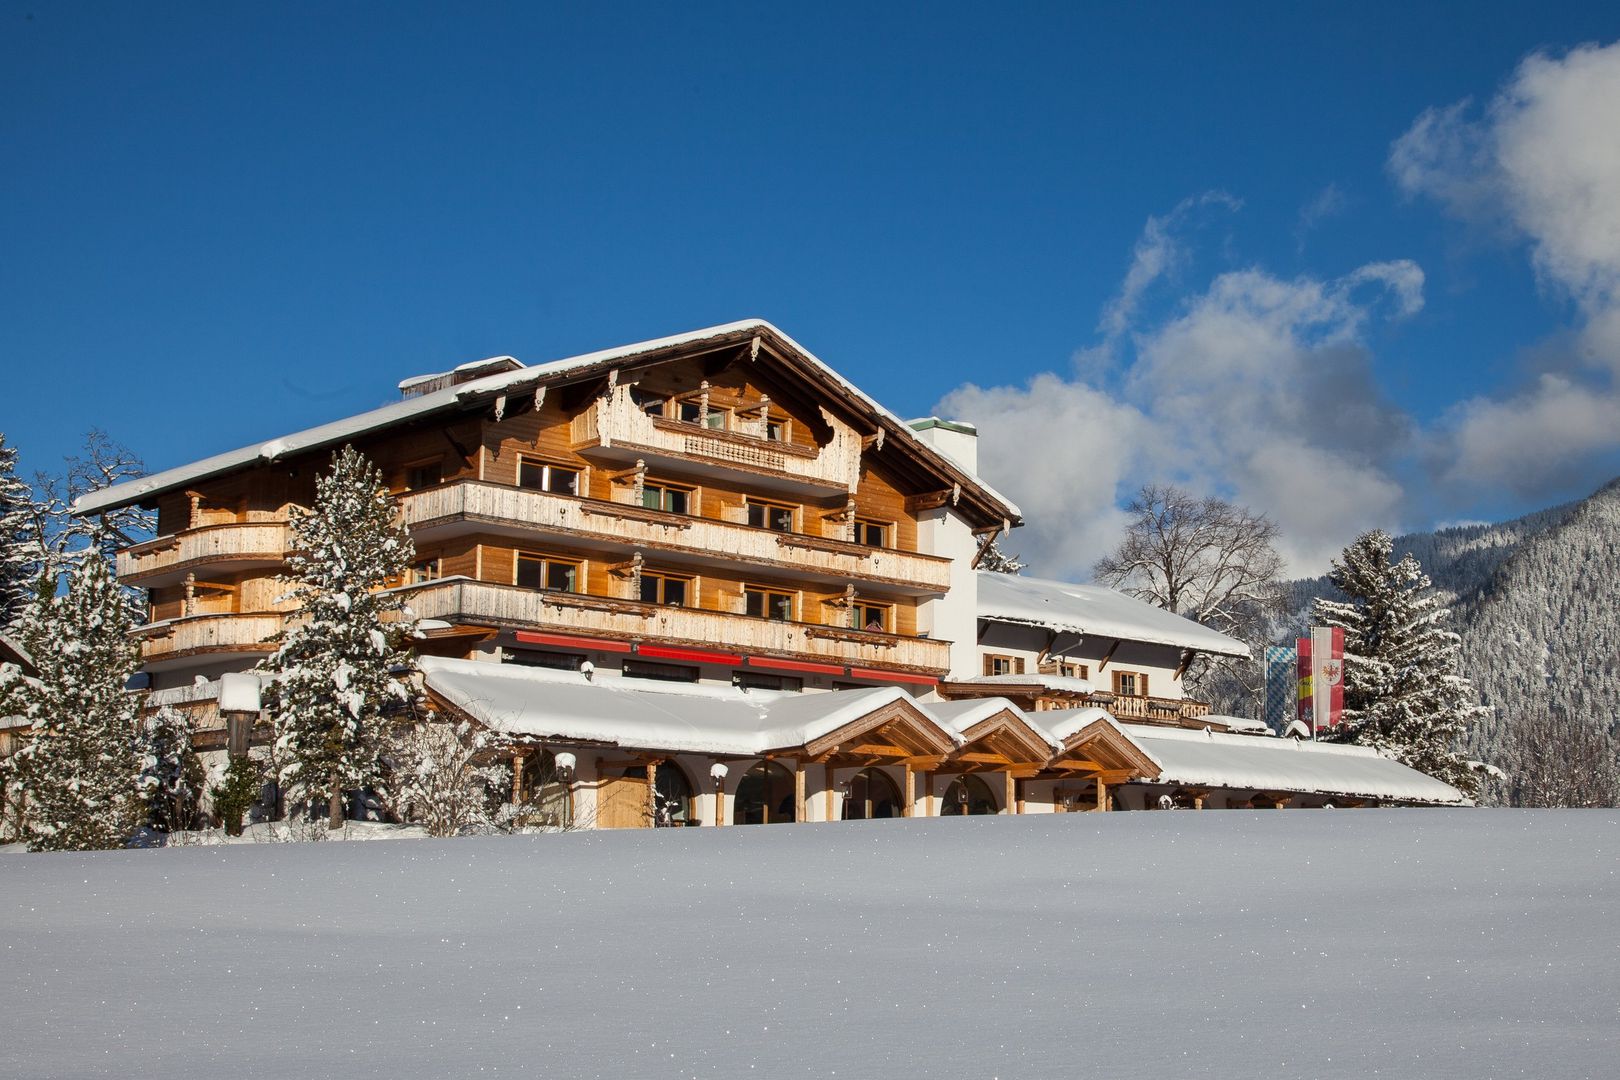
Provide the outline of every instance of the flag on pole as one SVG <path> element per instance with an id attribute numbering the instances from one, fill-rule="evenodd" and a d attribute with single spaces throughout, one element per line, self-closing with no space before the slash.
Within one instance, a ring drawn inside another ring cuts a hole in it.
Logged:
<path id="1" fill-rule="evenodd" d="M 1311 731 L 1312 737 L 1342 722 L 1343 698 L 1344 639 L 1342 628 L 1311 627 L 1311 637 L 1297 639 L 1298 660 L 1297 667 L 1299 682 L 1297 718 Z"/>
<path id="2" fill-rule="evenodd" d="M 1289 723 L 1293 719 L 1297 694 L 1296 647 L 1272 645 L 1265 649 L 1265 693 L 1262 719 L 1275 734 L 1284 734 Z"/>

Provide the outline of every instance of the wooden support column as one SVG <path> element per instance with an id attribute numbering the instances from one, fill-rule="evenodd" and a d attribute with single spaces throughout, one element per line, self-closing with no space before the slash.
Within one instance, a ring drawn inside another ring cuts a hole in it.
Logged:
<path id="1" fill-rule="evenodd" d="M 929 771 L 924 774 L 924 785 L 923 816 L 937 816 L 933 802 L 934 796 L 935 772 Z"/>
<path id="2" fill-rule="evenodd" d="M 830 762 L 825 766 L 825 795 L 824 800 L 825 808 L 824 819 L 830 822 L 838 819 L 835 813 L 836 791 L 834 769 Z"/>
<path id="3" fill-rule="evenodd" d="M 1017 794 L 1017 813 L 1021 815 L 1026 812 L 1026 782 L 1015 779 L 1014 783 Z"/>
<path id="4" fill-rule="evenodd" d="M 903 816 L 909 818 L 915 816 L 915 775 L 909 762 L 903 764 Z"/>
<path id="5" fill-rule="evenodd" d="M 524 772 L 527 759 L 532 752 L 531 748 L 522 747 L 514 749 L 512 757 L 512 785 L 510 803 L 517 804 L 523 802 L 526 794 L 523 789 Z"/>
<path id="6" fill-rule="evenodd" d="M 1193 808 L 1196 810 L 1204 810 L 1205 793 L 1196 793 L 1193 797 Z"/>
<path id="7" fill-rule="evenodd" d="M 714 809 L 713 824 L 718 827 L 724 825 L 723 801 L 724 787 L 724 777 L 715 777 Z"/>
<path id="8" fill-rule="evenodd" d="M 796 759 L 794 772 L 795 794 L 795 822 L 803 822 L 808 820 L 808 809 L 806 803 L 806 778 L 804 760 Z"/>
<path id="9" fill-rule="evenodd" d="M 1017 803 L 1017 782 L 1012 772 L 1009 770 L 1004 773 L 1004 799 L 1005 813 L 1012 814 L 1020 812 Z"/>
<path id="10" fill-rule="evenodd" d="M 1105 782 L 1099 778 L 1096 782 L 1097 792 L 1097 802 L 1095 810 L 1100 812 L 1109 810 L 1109 795 L 1107 786 Z"/>

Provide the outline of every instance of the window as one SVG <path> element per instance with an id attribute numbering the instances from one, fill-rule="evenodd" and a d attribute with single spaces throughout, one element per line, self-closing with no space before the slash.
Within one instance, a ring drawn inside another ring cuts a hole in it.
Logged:
<path id="1" fill-rule="evenodd" d="M 794 532 L 794 507 L 789 505 L 750 500 L 748 504 L 748 525 L 755 527 L 767 528 L 780 532 Z"/>
<path id="2" fill-rule="evenodd" d="M 796 817 L 794 805 L 794 777 L 782 765 L 763 760 L 747 771 L 739 782 L 734 799 L 734 823 L 739 824 L 768 824 L 794 821 Z"/>
<path id="3" fill-rule="evenodd" d="M 631 388 L 631 399 L 639 409 L 649 416 L 666 416 L 666 399 L 659 395 L 637 388 Z"/>
<path id="4" fill-rule="evenodd" d="M 879 768 L 867 768 L 858 773 L 848 782 L 847 793 L 843 806 L 842 815 L 843 820 L 861 820 L 903 817 L 903 803 L 899 789 L 892 779 Z"/>
<path id="5" fill-rule="evenodd" d="M 723 430 L 727 428 L 727 410 L 710 407 L 705 417 L 702 402 L 698 399 L 685 399 L 677 403 L 677 414 L 679 419 L 685 422 L 704 425 L 712 429 Z"/>
<path id="6" fill-rule="evenodd" d="M 855 542 L 866 546 L 877 547 L 886 547 L 890 546 L 888 539 L 890 524 L 864 519 L 857 519 L 855 530 Z"/>
<path id="7" fill-rule="evenodd" d="M 645 508 L 680 514 L 688 514 L 692 489 L 657 483 L 648 483 L 643 486 L 642 504 Z"/>
<path id="8" fill-rule="evenodd" d="M 438 556 L 419 560 L 408 569 L 404 576 L 404 584 L 418 584 L 438 579 L 441 575 L 441 564 Z"/>
<path id="9" fill-rule="evenodd" d="M 586 654 L 552 652 L 548 651 L 525 649 L 508 649 L 506 662 L 522 666 L 528 666 L 560 670 L 577 671 L 587 658 Z"/>
<path id="10" fill-rule="evenodd" d="M 525 824 L 546 826 L 552 828 L 568 828 L 572 823 L 572 792 L 557 768 L 554 755 L 549 750 L 542 750 L 529 756 L 525 762 L 521 774 L 521 797 L 528 802 L 529 811 L 524 820 Z"/>
<path id="11" fill-rule="evenodd" d="M 690 822 L 694 790 L 684 771 L 675 762 L 665 761 L 656 765 L 654 791 L 655 804 L 654 827 L 684 826 Z"/>
<path id="12" fill-rule="evenodd" d="M 794 594 L 752 586 L 745 586 L 746 615 L 770 619 L 774 621 L 793 621 L 794 611 Z"/>
<path id="13" fill-rule="evenodd" d="M 892 625 L 892 609 L 890 605 L 857 602 L 854 608 L 855 617 L 854 626 L 859 629 L 871 632 L 889 632 Z"/>
<path id="14" fill-rule="evenodd" d="M 1144 673 L 1136 673 L 1120 671 L 1116 671 L 1113 678 L 1115 695 L 1133 697 L 1148 697 L 1148 676 Z"/>
<path id="15" fill-rule="evenodd" d="M 966 774 L 956 778 L 945 791 L 940 809 L 940 816 L 994 815 L 998 812 L 996 800 L 989 786 L 976 774 Z"/>
<path id="16" fill-rule="evenodd" d="M 520 459 L 518 474 L 518 485 L 524 488 L 568 495 L 579 495 L 580 469 L 552 465 L 538 460 L 525 457 Z"/>
<path id="17" fill-rule="evenodd" d="M 642 602 L 684 607 L 690 604 L 695 594 L 692 578 L 643 571 L 640 580 L 640 598 Z"/>
<path id="18" fill-rule="evenodd" d="M 801 677 L 745 671 L 739 671 L 733 677 L 733 684 L 742 689 L 750 689 L 788 691 L 798 692 L 803 690 L 804 681 Z"/>
<path id="19" fill-rule="evenodd" d="M 525 553 L 518 553 L 515 583 L 524 588 L 574 592 L 582 591 L 582 565 L 579 561 Z"/>
<path id="20" fill-rule="evenodd" d="M 1024 674 L 1024 658 L 996 654 L 986 654 L 983 659 L 983 673 L 990 676 L 999 675 Z"/>
<path id="21" fill-rule="evenodd" d="M 430 462 L 419 463 L 406 468 L 406 489 L 413 491 L 438 486 L 443 481 L 442 459 Z"/>
<path id="22" fill-rule="evenodd" d="M 764 425 L 764 437 L 769 440 L 783 442 L 789 442 L 789 421 L 785 418 L 772 416 L 768 416 Z"/>
<path id="23" fill-rule="evenodd" d="M 1082 679 L 1087 679 L 1089 675 L 1088 665 L 1067 661 L 1058 661 L 1055 674 L 1064 677 Z"/>
<path id="24" fill-rule="evenodd" d="M 698 682 L 700 671 L 697 667 L 628 659 L 622 662 L 622 675 L 627 678 L 637 678 L 658 681 L 694 683 Z"/>

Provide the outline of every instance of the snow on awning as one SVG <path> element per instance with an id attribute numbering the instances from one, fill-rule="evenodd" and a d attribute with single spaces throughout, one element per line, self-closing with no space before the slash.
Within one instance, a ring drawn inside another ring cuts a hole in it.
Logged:
<path id="1" fill-rule="evenodd" d="M 1011 688 L 1029 688 L 1078 695 L 1088 695 L 1095 692 L 1095 685 L 1089 680 L 1075 677 L 1050 674 L 1008 674 L 974 676 L 950 681 L 954 683 L 997 686 Z"/>
<path id="2" fill-rule="evenodd" d="M 485 662 L 423 657 L 418 661 L 428 691 L 492 730 L 508 734 L 676 752 L 753 756 L 770 751 L 804 746 L 898 702 L 906 702 L 929 723 L 938 726 L 938 739 L 953 745 L 959 740 L 897 686 L 812 694 L 752 690 L 693 684 L 665 684 L 610 677 L 587 679 L 583 673 Z"/>
<path id="3" fill-rule="evenodd" d="M 1128 724 L 1123 729 L 1163 765 L 1157 783 L 1181 786 L 1305 793 L 1419 803 L 1466 805 L 1468 800 L 1456 789 L 1365 747 Z"/>
<path id="4" fill-rule="evenodd" d="M 1071 632 L 1088 637 L 1166 645 L 1212 654 L 1245 657 L 1250 654 L 1245 644 L 1193 621 L 1108 588 L 984 571 L 978 572 L 978 615 L 979 619 Z"/>

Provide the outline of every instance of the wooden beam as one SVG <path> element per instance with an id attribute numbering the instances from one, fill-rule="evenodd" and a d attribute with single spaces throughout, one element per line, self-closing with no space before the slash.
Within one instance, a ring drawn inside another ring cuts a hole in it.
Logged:
<path id="1" fill-rule="evenodd" d="M 1020 812 L 1017 808 L 1017 782 L 1010 769 L 1005 772 L 1004 793 L 1004 804 L 1006 813 L 1011 814 Z"/>
<path id="2" fill-rule="evenodd" d="M 914 816 L 914 797 L 915 791 L 914 774 L 910 763 L 904 763 L 903 768 L 903 817 L 909 818 Z"/>
<path id="3" fill-rule="evenodd" d="M 1189 649 L 1183 651 L 1177 667 L 1174 672 L 1173 678 L 1179 680 L 1183 677 L 1187 669 L 1194 658 L 1195 654 L 1193 650 Z"/>
<path id="4" fill-rule="evenodd" d="M 970 569 L 978 569 L 979 565 L 990 548 L 996 541 L 1001 531 L 1001 527 L 997 526 L 987 531 L 970 564 Z"/>
<path id="5" fill-rule="evenodd" d="M 806 781 L 804 760 L 800 758 L 795 761 L 794 779 L 795 783 L 795 822 L 805 822 L 808 818 L 808 812 L 806 804 Z"/>
<path id="6" fill-rule="evenodd" d="M 656 778 L 657 761 L 650 759 L 646 765 L 647 789 L 644 812 L 648 826 L 652 827 L 657 825 Z"/>
<path id="7" fill-rule="evenodd" d="M 825 808 L 824 819 L 829 822 L 836 820 L 834 810 L 836 797 L 835 770 L 833 765 L 829 762 L 825 767 L 826 782 L 825 787 Z"/>
<path id="8" fill-rule="evenodd" d="M 1099 664 L 1097 669 L 1100 674 L 1107 666 L 1115 652 L 1121 644 L 1120 640 L 1115 640 L 1104 655 Z"/>

